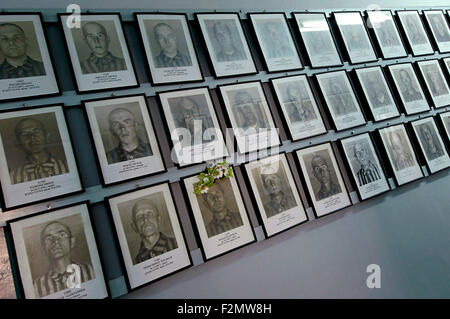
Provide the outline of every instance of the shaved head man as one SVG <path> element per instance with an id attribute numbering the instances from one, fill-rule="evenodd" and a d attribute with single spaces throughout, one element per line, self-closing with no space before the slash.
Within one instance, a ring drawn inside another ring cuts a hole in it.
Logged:
<path id="1" fill-rule="evenodd" d="M 341 189 L 339 185 L 338 185 L 333 181 L 331 171 L 328 163 L 326 159 L 324 159 L 321 155 L 317 154 L 312 158 L 311 163 L 312 168 L 314 176 L 320 184 L 320 189 L 316 192 L 316 196 L 317 200 L 325 199 L 336 194 L 341 193 Z"/>
<path id="2" fill-rule="evenodd" d="M 7 79 L 30 77 L 37 76 L 43 76 L 46 74 L 44 64 L 31 58 L 27 55 L 28 45 L 28 40 L 23 29 L 19 25 L 12 23 L 2 23 L 0 26 L 0 55 L 4 57 L 4 61 L 0 65 L 0 80 Z"/>
<path id="3" fill-rule="evenodd" d="M 178 48 L 178 42 L 182 39 L 177 39 L 177 35 L 172 27 L 166 23 L 158 23 L 153 29 L 153 33 L 157 43 L 159 44 L 161 51 L 159 55 L 155 57 L 155 63 L 157 68 L 169 67 L 188 66 L 192 65 L 191 59 L 186 55 L 181 53 Z"/>

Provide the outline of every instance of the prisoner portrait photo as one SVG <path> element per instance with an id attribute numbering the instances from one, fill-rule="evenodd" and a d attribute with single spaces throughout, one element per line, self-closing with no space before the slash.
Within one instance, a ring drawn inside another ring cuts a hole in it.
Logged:
<path id="1" fill-rule="evenodd" d="M 246 60 L 247 58 L 244 47 L 244 43 L 245 39 L 242 39 L 239 33 L 239 27 L 235 19 L 204 19 L 207 34 L 213 49 L 214 56 L 218 62 L 229 62 Z"/>
<path id="2" fill-rule="evenodd" d="M 382 73 L 379 72 L 379 70 L 373 70 L 375 71 L 366 72 L 360 75 L 371 105 L 374 108 L 378 108 L 391 105 L 393 104 L 390 94 L 387 87 L 384 82 L 382 77 Z"/>
<path id="3" fill-rule="evenodd" d="M 441 71 L 440 67 L 436 64 L 428 64 L 422 66 L 422 69 L 426 79 L 429 87 L 433 96 L 437 96 L 444 95 L 448 94 L 449 92 L 444 82 L 444 79 L 441 73 Z"/>
<path id="4" fill-rule="evenodd" d="M 373 182 L 381 179 L 382 171 L 378 164 L 378 161 L 376 160 L 376 156 L 373 152 L 371 147 L 370 140 L 362 136 L 361 138 L 351 142 L 345 144 L 345 150 L 348 155 L 353 173 L 356 177 L 357 182 L 359 187 Z"/>
<path id="5" fill-rule="evenodd" d="M 395 171 L 400 171 L 406 169 L 415 165 L 415 161 L 410 149 L 407 141 L 407 137 L 404 135 L 404 131 L 400 128 L 394 130 L 383 133 L 383 137 L 386 142 L 386 144 L 389 156 L 394 165 Z"/>
<path id="6" fill-rule="evenodd" d="M 254 22 L 256 27 L 259 31 L 261 44 L 268 58 L 274 58 L 289 57 L 294 55 L 294 52 L 291 46 L 291 42 L 289 40 L 289 35 L 286 29 L 282 19 L 259 19 Z"/>
<path id="7" fill-rule="evenodd" d="M 424 99 L 418 86 L 417 78 L 415 76 L 412 69 L 405 67 L 406 68 L 397 69 L 393 70 L 394 79 L 400 91 L 402 96 L 406 103 Z"/>
<path id="8" fill-rule="evenodd" d="M 416 132 L 417 132 L 425 154 L 428 161 L 431 161 L 444 155 L 444 151 L 439 140 L 437 133 L 431 121 L 417 125 L 415 128 Z"/>
<path id="9" fill-rule="evenodd" d="M 330 106 L 334 112 L 338 116 L 343 116 L 357 111 L 357 108 L 353 100 L 352 96 L 353 96 L 345 80 L 346 80 L 345 75 L 339 74 L 326 79 L 325 78 L 324 93 L 328 99 Z"/>
<path id="10" fill-rule="evenodd" d="M 285 106 L 288 116 L 289 120 L 293 123 L 303 123 L 318 119 L 313 106 L 313 102 L 307 90 L 305 82 L 300 80 L 294 82 L 280 83 L 278 86 L 281 93 L 283 103 Z"/>

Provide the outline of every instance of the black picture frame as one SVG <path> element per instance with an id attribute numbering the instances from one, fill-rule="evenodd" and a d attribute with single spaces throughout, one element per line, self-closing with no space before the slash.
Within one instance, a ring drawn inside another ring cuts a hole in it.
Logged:
<path id="1" fill-rule="evenodd" d="M 437 51 L 441 54 L 450 52 L 450 45 L 448 50 L 442 50 L 436 38 L 435 34 L 429 21 L 427 17 L 426 16 L 426 12 L 438 12 L 442 14 L 442 17 L 447 27 L 447 29 L 450 29 L 450 26 L 447 20 L 443 11 L 439 9 L 430 10 L 432 9 L 428 10 L 424 10 L 422 11 L 423 15 L 423 17 L 426 23 L 424 24 L 426 31 L 429 35 L 431 34 L 431 36 L 429 36 L 429 39 L 433 46 L 435 51 Z"/>
<path id="2" fill-rule="evenodd" d="M 130 63 L 133 69 L 133 74 L 136 81 L 136 85 L 129 85 L 117 87 L 100 89 L 84 90 L 80 91 L 78 84 L 75 72 L 74 70 L 72 57 L 67 43 L 67 39 L 64 35 L 64 28 L 62 20 L 62 16 L 70 16 L 71 13 L 57 13 L 60 29 L 63 35 L 63 40 L 66 52 L 69 59 L 71 73 L 75 88 L 77 94 L 96 93 L 100 92 L 113 91 L 127 89 L 136 88 L 140 87 L 140 85 L 136 70 L 135 64 L 133 60 L 126 35 L 123 28 L 123 23 L 120 12 L 86 12 L 81 14 L 82 17 L 87 15 L 91 16 L 100 15 L 117 15 L 120 23 L 124 38 L 124 44 L 128 52 L 130 59 Z"/>
<path id="3" fill-rule="evenodd" d="M 447 151 L 450 152 L 450 119 L 448 129 L 445 122 L 444 121 L 444 115 L 446 115 L 446 117 L 450 117 L 450 111 L 445 111 L 435 115 L 435 121 L 442 138 L 447 148 Z"/>
<path id="4" fill-rule="evenodd" d="M 435 109 L 442 108 L 449 106 L 450 106 L 450 88 L 448 82 L 446 84 L 446 79 L 445 74 L 440 63 L 438 59 L 429 59 L 421 61 L 416 61 L 415 64 L 419 72 L 417 72 L 419 80 L 422 86 L 426 88 L 426 90 L 423 90 L 429 104 L 433 106 Z M 442 74 L 443 80 L 444 85 L 447 85 L 449 92 L 448 90 L 449 99 L 446 105 L 437 106 L 435 102 L 432 93 L 431 88 L 430 88 L 420 65 L 423 63 L 427 63 L 432 61 L 433 61 L 435 62 L 441 74 Z"/>
<path id="5" fill-rule="evenodd" d="M 74 160 L 76 165 L 77 173 L 80 183 L 80 190 L 59 195 L 53 197 L 49 197 L 44 199 L 13 206 L 6 207 L 6 204 L 3 191 L 3 188 L 0 181 L 0 202 L 3 212 L 6 212 L 29 206 L 30 206 L 42 203 L 52 200 L 60 199 L 66 197 L 78 194 L 85 192 L 85 188 L 82 181 L 80 173 L 80 168 L 75 151 L 74 154 Z M 38 109 L 50 107 L 60 106 L 64 115 L 65 124 L 68 132 L 69 137 L 70 145 L 73 151 L 73 138 L 70 130 L 68 124 L 67 126 L 68 120 L 67 115 L 62 102 L 57 104 L 49 104 L 30 107 L 27 107 L 26 110 L 33 110 Z M 11 109 L 5 110 L 0 110 L 0 114 L 13 112 L 20 111 L 25 111 L 25 110 Z"/>
<path id="6" fill-rule="evenodd" d="M 43 31 L 43 35 L 45 44 L 47 48 L 52 69 L 54 74 L 58 92 L 54 93 L 34 95 L 30 96 L 16 98 L 6 99 L 0 99 L 0 105 L 3 103 L 15 102 L 21 100 L 27 100 L 40 98 L 47 97 L 54 97 L 62 95 L 61 86 L 59 82 L 59 78 L 56 70 L 53 55 L 50 49 L 49 44 L 48 38 L 44 23 L 43 12 L 0 12 L 0 16 L 21 15 L 38 15 Z"/>
<path id="7" fill-rule="evenodd" d="M 133 16 L 135 20 L 137 28 L 137 31 L 141 40 L 140 44 L 142 51 L 147 58 L 148 59 L 147 53 L 145 49 L 143 44 L 144 40 L 144 36 L 141 31 L 138 22 L 138 16 L 141 15 L 151 14 L 152 15 L 172 15 L 181 16 L 185 18 L 190 37 L 192 42 L 193 36 L 192 30 L 189 25 L 189 21 L 187 13 L 165 12 L 155 11 L 153 12 L 149 11 L 147 12 L 134 12 Z M 201 79 L 197 80 L 178 81 L 168 82 L 156 82 L 153 76 L 150 65 L 146 62 L 146 69 L 151 86 L 159 86 L 168 85 L 179 84 L 200 83 L 205 81 L 204 73 L 201 67 L 200 62 L 198 58 L 198 49 L 193 44 L 193 50 L 195 55 L 196 61 L 197 59 Z"/>
<path id="8" fill-rule="evenodd" d="M 150 112 L 150 109 L 148 105 L 147 96 L 143 93 L 140 94 L 134 94 L 101 98 L 90 99 L 86 100 L 81 100 L 81 107 L 82 105 L 84 119 L 87 124 L 90 140 L 92 144 L 94 149 L 97 168 L 99 172 L 102 187 L 108 187 L 127 182 L 133 181 L 160 174 L 167 173 L 167 167 L 161 152 L 161 147 L 160 142 L 155 132 L 154 120 Z M 101 168 L 99 157 L 99 152 L 96 147 L 94 138 L 88 116 L 86 108 L 86 103 L 100 101 L 105 100 L 109 100 L 125 98 L 134 97 L 139 97 L 141 96 L 144 100 L 146 109 L 148 113 L 158 148 L 163 166 L 163 170 L 147 174 L 141 176 L 133 177 L 110 183 L 106 183 L 104 174 Z"/>

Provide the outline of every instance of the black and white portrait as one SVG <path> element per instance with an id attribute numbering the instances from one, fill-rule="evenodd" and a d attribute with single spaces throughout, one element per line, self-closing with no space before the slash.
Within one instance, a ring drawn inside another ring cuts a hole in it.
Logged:
<path id="1" fill-rule="evenodd" d="M 122 256 L 127 272 L 127 278 L 132 289 L 186 267 L 191 264 L 170 189 L 168 183 L 164 183 L 150 187 L 113 196 L 108 199 L 114 221 L 117 236 L 119 240 Z M 172 259 L 170 263 L 157 262 L 166 258 Z M 159 265 L 149 266 L 155 263 Z"/>
<path id="2" fill-rule="evenodd" d="M 385 133 L 385 139 L 387 142 L 387 146 L 390 157 L 394 165 L 396 171 L 400 171 L 413 166 L 416 164 L 415 158 L 409 145 L 409 141 L 403 130 L 399 128 L 399 129 L 388 132 Z"/>
<path id="3" fill-rule="evenodd" d="M 196 16 L 211 59 L 216 77 L 220 77 L 232 75 L 247 74 L 256 73 L 256 68 L 245 37 L 240 20 L 239 15 L 233 13 L 227 14 L 208 14 L 198 13 Z"/>
<path id="4" fill-rule="evenodd" d="M 202 76 L 195 51 L 192 41 L 186 16 L 183 14 L 136 14 L 145 49 L 151 72 L 151 76 L 154 83 L 172 83 L 179 82 L 198 81 L 202 80 Z"/>
<path id="5" fill-rule="evenodd" d="M 11 226 L 23 288 L 27 299 L 49 298 L 54 299 L 60 298 L 75 299 L 95 299 L 107 297 L 107 292 L 96 244 L 86 204 L 75 204 L 75 205 L 55 210 L 24 219 L 12 222 Z"/>
<path id="6" fill-rule="evenodd" d="M 438 10 L 424 10 L 424 15 L 432 32 L 431 32 L 433 36 L 438 47 L 440 53 L 446 52 L 450 52 L 450 31 L 449 26 L 444 15 L 442 11 Z"/>
<path id="7" fill-rule="evenodd" d="M 431 96 L 435 107 L 442 107 L 450 105 L 450 90 L 447 82 L 445 78 L 438 60 L 428 60 L 426 61 L 420 61 L 417 63 L 420 69 L 425 80 L 426 85 Z"/>
<path id="8" fill-rule="evenodd" d="M 319 134 L 324 132 L 325 128 L 313 94 L 311 90 L 310 85 L 306 76 L 293 76 L 284 78 L 272 79 L 272 83 L 274 87 L 275 91 L 293 139 L 298 139 Z"/>
<path id="9" fill-rule="evenodd" d="M 119 14 L 85 14 L 81 15 L 80 28 L 70 28 L 67 26 L 68 14 L 60 14 L 60 18 L 73 68 L 78 91 L 85 92 L 113 88 L 136 86 L 137 82 L 122 27 Z"/>
<path id="10" fill-rule="evenodd" d="M 327 79 L 324 86 L 325 88 L 326 95 L 331 107 L 336 115 L 341 116 L 358 111 L 352 98 L 353 94 L 349 89 L 349 88 L 342 80 L 342 78 L 339 74 L 338 76 Z"/>
<path id="11" fill-rule="evenodd" d="M 0 115 L 0 135 L 1 139 L 0 150 L 0 159 L 4 164 L 0 169 L 0 178 L 6 207 L 33 202 L 55 196 L 78 191 L 82 189 L 69 134 L 66 124 L 63 110 L 61 106 L 49 106 L 47 107 L 38 107 L 26 110 L 5 112 Z"/>
<path id="12" fill-rule="evenodd" d="M 309 57 L 312 67 L 324 67 L 341 65 L 342 62 L 338 52 L 326 18 L 323 13 L 293 13 L 296 20 L 299 31 Z"/>
<path id="13" fill-rule="evenodd" d="M 402 26 L 414 55 L 420 55 L 429 54 L 433 53 L 433 49 L 425 32 L 425 30 L 417 11 L 397 11 L 397 15 L 399 18 Z"/>
<path id="14" fill-rule="evenodd" d="M 16 299 L 16 291 L 12 272 L 10 264 L 10 257 L 9 257 L 5 234 L 4 231 L 3 226 L 0 230 L 0 299 Z"/>
<path id="15" fill-rule="evenodd" d="M 268 14 L 254 13 L 248 15 L 251 21 L 258 40 L 259 44 L 264 56 L 268 71 L 279 71 L 303 68 L 293 40 L 284 14 Z"/>
<path id="16" fill-rule="evenodd" d="M 23 98 L 42 95 L 57 94 L 59 90 L 52 64 L 52 60 L 49 53 L 40 14 L 8 14 L 0 16 L 0 100 L 4 100 L 16 98 Z"/>
<path id="17" fill-rule="evenodd" d="M 440 113 L 439 115 L 443 129 L 444 136 L 443 136 L 445 141 L 445 138 L 449 144 L 450 142 L 450 112 L 446 112 L 444 113 Z"/>
<path id="18" fill-rule="evenodd" d="M 104 182 L 107 184 L 145 175 L 164 170 L 164 168 L 156 138 L 148 111 L 145 98 L 141 95 L 120 98 L 102 99 L 83 102 L 88 116 L 91 131 L 94 141 L 103 176 Z"/>
<path id="19" fill-rule="evenodd" d="M 245 166 L 250 185 L 256 200 L 266 232 L 270 236 L 299 223 L 306 221 L 307 217 L 303 207 L 288 164 L 285 153 L 276 155 L 246 164 Z"/>

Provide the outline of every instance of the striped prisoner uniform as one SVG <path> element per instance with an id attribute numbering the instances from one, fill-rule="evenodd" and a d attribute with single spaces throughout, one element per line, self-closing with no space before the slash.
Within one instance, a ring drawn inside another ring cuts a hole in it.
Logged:
<path id="1" fill-rule="evenodd" d="M 177 53 L 173 58 L 169 57 L 162 52 L 157 56 L 155 60 L 157 69 L 158 68 L 166 67 L 191 66 L 192 64 L 191 59 L 187 56 L 177 51 Z"/>
<path id="2" fill-rule="evenodd" d="M 126 64 L 124 59 L 113 56 L 109 51 L 108 54 L 103 57 L 96 57 L 93 53 L 84 61 L 80 63 L 83 75 L 84 74 L 98 73 L 107 72 L 121 71 L 127 69 Z"/>
<path id="3" fill-rule="evenodd" d="M 147 260 L 163 254 L 172 250 L 178 248 L 176 241 L 174 238 L 166 236 L 162 233 L 160 233 L 160 237 L 154 246 L 150 249 L 146 248 L 143 242 L 142 242 L 138 253 L 135 258 L 135 264 L 143 262 Z"/>
<path id="4" fill-rule="evenodd" d="M 42 76 L 46 75 L 45 68 L 43 63 L 35 60 L 27 56 L 25 61 L 23 65 L 16 67 L 8 63 L 6 59 L 0 65 L 0 79 L 6 79 L 21 78 L 37 76 Z"/>
<path id="5" fill-rule="evenodd" d="M 227 211 L 223 219 L 221 220 L 217 220 L 215 215 L 214 217 L 206 227 L 206 229 L 208 237 L 210 237 L 223 233 L 227 231 L 243 225 L 243 223 L 241 217 L 239 213 L 233 213 L 227 209 Z"/>
<path id="6" fill-rule="evenodd" d="M 11 184 L 15 184 L 32 181 L 39 179 L 45 178 L 62 174 L 65 174 L 69 172 L 66 162 L 55 158 L 49 153 L 48 161 L 41 163 L 35 163 L 31 162 L 29 158 L 26 159 L 25 164 L 15 169 L 10 172 Z"/>
<path id="7" fill-rule="evenodd" d="M 362 186 L 380 179 L 381 178 L 379 174 L 378 169 L 375 164 L 369 161 L 369 164 L 365 167 L 361 166 L 360 170 L 356 173 L 358 180 L 359 186 Z"/>
<path id="8" fill-rule="evenodd" d="M 34 286 L 36 297 L 41 298 L 50 295 L 67 288 L 67 280 L 73 273 L 66 272 L 62 274 L 56 272 L 51 268 L 47 273 L 41 276 L 34 281 Z M 90 264 L 84 264 L 72 263 L 80 266 L 80 278 L 82 283 L 89 281 L 95 278 L 95 274 L 93 268 Z"/>

